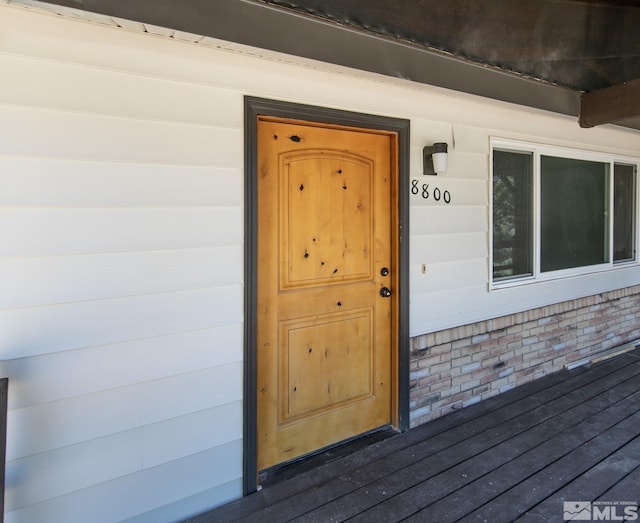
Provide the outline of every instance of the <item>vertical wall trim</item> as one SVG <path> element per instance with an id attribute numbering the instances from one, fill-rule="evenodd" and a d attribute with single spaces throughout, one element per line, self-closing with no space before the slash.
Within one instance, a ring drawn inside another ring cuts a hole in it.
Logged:
<path id="1" fill-rule="evenodd" d="M 409 427 L 409 370 L 410 350 L 409 327 L 409 172 L 410 120 L 357 113 L 246 96 L 245 101 L 245 191 L 245 254 L 244 355 L 244 425 L 243 490 L 246 495 L 256 490 L 257 478 L 256 390 L 257 372 L 256 335 L 257 331 L 256 305 L 257 299 L 257 118 L 261 115 L 396 132 L 398 136 L 398 217 L 399 253 L 400 263 L 398 309 L 398 374 L 397 378 L 398 394 L 398 429 L 405 432 Z"/>
<path id="2" fill-rule="evenodd" d="M 8 403 L 8 378 L 2 378 L 0 381 L 0 464 L 1 468 L 0 473 L 0 523 L 4 522 L 4 506 L 5 478 L 6 456 L 7 413 Z"/>
<path id="3" fill-rule="evenodd" d="M 253 183 L 257 172 L 257 116 L 260 112 L 257 105 L 252 99 L 245 97 L 245 139 L 244 212 L 244 239 L 245 243 L 244 256 L 245 275 L 244 310 L 244 371 L 243 422 L 243 495 L 256 491 L 257 447 L 257 411 L 255 399 L 257 395 L 257 357 L 256 353 L 257 333 L 257 320 L 256 315 L 257 291 L 257 184 Z"/>

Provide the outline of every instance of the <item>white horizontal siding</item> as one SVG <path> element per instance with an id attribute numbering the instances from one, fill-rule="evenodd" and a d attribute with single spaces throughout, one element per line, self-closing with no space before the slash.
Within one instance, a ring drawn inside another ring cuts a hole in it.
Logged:
<path id="1" fill-rule="evenodd" d="M 220 127 L 241 128 L 243 115 L 236 109 L 242 106 L 242 94 L 237 91 L 217 88 L 204 84 L 178 82 L 151 76 L 125 74 L 118 71 L 107 71 L 97 68 L 89 68 L 62 62 L 50 62 L 28 57 L 0 53 L 0 68 L 3 72 L 3 87 L 0 93 L 0 102 L 7 104 L 48 108 L 66 111 L 132 118 Z"/>
<path id="2" fill-rule="evenodd" d="M 486 233 L 483 232 L 479 233 L 472 233 L 446 234 L 434 235 L 423 238 L 419 236 L 415 236 L 415 241 L 410 250 L 411 254 L 410 256 L 411 264 L 424 264 L 447 263 L 451 262 L 462 261 L 472 258 L 478 258 L 485 259 L 488 255 L 488 245 Z"/>
<path id="3" fill-rule="evenodd" d="M 20 27 L 0 43 L 0 63 L 6 79 L 0 87 L 0 283 L 0 372 L 10 378 L 6 520 L 24 522 L 115 521 L 141 514 L 193 513 L 241 494 L 243 238 L 243 94 L 238 91 L 139 72 L 110 70 L 46 58 L 21 37 L 38 39 L 59 21 L 2 7 L 1 30 Z M 38 19 L 45 23 L 37 29 L 30 24 Z M 72 24 L 82 31 L 87 24 Z M 61 41 L 48 40 L 56 48 Z"/>
<path id="4" fill-rule="evenodd" d="M 0 127 L 0 155 L 47 157 L 70 159 L 189 165 L 214 165 L 218 167 L 242 167 L 242 130 L 238 129 L 168 122 L 162 122 L 33 108 L 0 105 L 0 121 L 12 123 Z M 241 114 L 242 106 L 238 104 L 237 111 Z"/>
<path id="5" fill-rule="evenodd" d="M 485 277 L 487 269 L 487 259 L 478 257 L 446 262 L 434 263 L 427 264 L 427 268 L 426 273 L 411 278 L 412 289 L 414 297 L 423 294 L 430 295 L 435 292 L 446 290 L 453 291 L 460 288 L 471 287 L 475 285 Z M 424 315 L 426 311 L 418 309 L 414 313 Z M 461 304 L 459 303 L 455 306 L 460 310 Z M 416 266 L 416 270 L 420 268 Z M 438 307 L 442 305 L 437 304 Z"/>
<path id="6" fill-rule="evenodd" d="M 59 304 L 81 301 L 108 299 L 126 296 L 234 285 L 242 284 L 242 262 L 243 256 L 241 247 L 232 246 L 194 249 L 146 251 L 68 256 L 13 258 L 0 259 L 0 287 L 5 291 L 0 296 L 0 308 L 7 309 Z"/>
<path id="7" fill-rule="evenodd" d="M 13 460 L 129 430 L 235 401 L 241 398 L 242 376 L 241 364 L 234 363 L 217 367 L 104 391 L 68 399 L 10 411 L 7 450 L 7 460 Z"/>
<path id="8" fill-rule="evenodd" d="M 418 181 L 418 193 L 411 196 L 410 226 L 411 230 L 410 255 L 411 304 L 410 317 L 411 333 L 416 334 L 437 329 L 442 323 L 464 324 L 479 304 L 472 297 L 485 296 L 488 286 L 481 284 L 487 279 L 489 252 L 489 203 L 488 168 L 489 134 L 485 129 L 454 124 L 451 130 L 451 145 L 447 172 L 432 176 L 413 177 Z M 444 191 L 449 191 L 450 203 L 446 203 L 442 198 Z M 435 195 L 436 188 L 440 193 L 441 199 L 436 202 Z M 424 190 L 428 191 L 428 198 L 424 198 Z M 455 300 L 449 300 L 448 296 L 457 296 Z M 427 269 L 422 272 L 423 264 Z"/>
<path id="9" fill-rule="evenodd" d="M 478 296 L 487 291 L 488 286 L 484 284 L 476 284 L 472 286 L 459 287 L 454 289 L 431 290 L 430 292 L 414 293 L 411 299 L 411 326 L 418 332 L 428 332 L 430 326 L 445 324 L 452 321 L 452 311 L 462 310 L 471 296 Z M 465 310 L 458 321 L 452 324 L 461 325 L 471 323 L 485 318 L 487 311 L 474 310 L 472 314 Z M 419 267 L 412 267 L 411 277 L 413 286 L 416 281 L 420 282 L 422 276 L 419 271 Z"/>
<path id="10" fill-rule="evenodd" d="M 165 208 L 94 208 L 90 209 L 72 208 L 10 208 L 0 209 L 0 236 L 4 241 L 0 243 L 0 257 L 42 256 L 127 251 L 180 249 L 236 245 L 241 244 L 243 217 L 241 208 L 226 207 L 222 208 L 207 207 Z M 31 232 L 27 235 L 23 234 L 24 229 Z"/>
<path id="11" fill-rule="evenodd" d="M 6 510 L 15 511 L 90 486 L 94 486 L 124 475 L 132 474 L 142 469 L 142 429 L 125 432 L 26 458 L 14 460 L 7 465 L 5 504 Z"/>
<path id="12" fill-rule="evenodd" d="M 453 126 L 453 137 L 455 144 L 456 150 L 464 151 L 466 153 L 487 154 L 490 146 L 489 142 L 491 134 L 497 129 L 474 127 L 457 124 Z"/>
<path id="13" fill-rule="evenodd" d="M 222 487 L 233 481 L 235 496 L 239 495 L 240 484 L 233 480 L 241 474 L 242 450 L 240 440 L 155 467 L 150 468 L 90 487 L 7 513 L 5 519 L 6 523 L 85 523 L 89 521 L 96 523 L 113 523 L 157 508 L 159 500 L 164 506 L 209 490 L 216 492 L 215 487 Z M 185 516 L 198 514 L 215 502 L 212 498 L 199 498 L 200 506 L 191 505 L 192 514 L 182 514 L 175 522 Z M 165 511 L 155 521 L 169 521 Z M 228 495 L 228 486 L 221 491 Z"/>
<path id="14" fill-rule="evenodd" d="M 7 489 L 5 503 L 7 510 L 12 511 L 53 498 L 69 494 L 80 489 L 99 484 L 208 450 L 213 447 L 229 444 L 239 439 L 242 434 L 241 411 L 237 401 L 215 407 L 111 435 L 12 461 L 6 471 Z M 225 419 L 227 423 L 224 430 L 220 430 L 219 419 Z M 31 479 L 20 488 L 23 478 Z"/>
<path id="15" fill-rule="evenodd" d="M 197 166 L 110 162 L 83 161 L 47 158 L 0 156 L 0 206 L 15 207 L 136 207 L 239 206 L 242 202 L 242 179 L 241 170 L 236 168 L 218 168 L 211 166 Z"/>
<path id="16" fill-rule="evenodd" d="M 33 307 L 0 311 L 0 356 L 4 359 L 19 358 L 61 351 L 196 330 L 206 329 L 241 322 L 243 297 L 241 286 L 228 286 L 216 288 L 74 303 L 53 306 Z"/>
<path id="17" fill-rule="evenodd" d="M 410 209 L 410 218 L 411 237 L 445 234 L 454 234 L 480 232 L 486 233 L 488 229 L 488 212 L 486 206 L 471 206 L 463 207 L 458 205 L 420 206 L 414 204 Z M 411 241 L 411 248 L 420 247 L 417 242 Z"/>
<path id="18" fill-rule="evenodd" d="M 165 421 L 145 426 L 143 430 L 143 468 L 153 467 L 222 445 L 239 440 L 242 436 L 243 421 L 242 416 L 241 401 L 237 401 L 190 414 L 170 419 Z M 238 374 L 231 373 L 230 379 L 238 380 Z M 237 390 L 237 385 L 233 383 L 231 388 Z M 224 420 L 224 426 L 220 425 L 220 420 Z"/>
<path id="19" fill-rule="evenodd" d="M 491 135 L 633 155 L 640 149 L 638 133 L 612 128 L 580 129 L 575 119 L 480 99 L 408 82 L 203 39 L 208 46 L 168 40 L 166 29 L 153 29 L 159 36 L 28 12 L 19 8 L 0 6 L 0 67 L 4 74 L 0 87 L 0 297 L 0 372 L 10 377 L 9 453 L 6 521 L 14 523 L 130 520 L 135 523 L 179 520 L 241 494 L 242 424 L 244 132 L 243 96 L 250 95 L 410 119 L 411 123 L 410 178 L 451 194 L 451 204 L 410 195 L 410 322 L 412 335 L 457 325 L 568 297 L 638 283 L 636 268 L 523 288 L 488 292 L 489 142 Z M 437 141 L 449 142 L 449 170 L 437 176 L 422 177 L 422 147 Z"/>
<path id="20" fill-rule="evenodd" d="M 637 270 L 627 268 L 620 268 L 601 275 L 593 274 L 585 275 L 568 280 L 540 282 L 534 285 L 528 285 L 489 292 L 488 274 L 481 283 L 451 288 L 434 289 L 429 292 L 416 293 L 412 296 L 411 311 L 412 328 L 420 332 L 428 332 L 433 326 L 448 325 L 454 326 L 473 323 L 501 316 L 507 311 L 523 311 L 566 300 L 567 295 L 589 296 L 602 292 L 606 288 L 616 289 L 638 284 Z M 411 270 L 412 285 L 421 281 L 420 267 L 414 266 Z M 480 303 L 485 305 L 484 309 L 476 306 L 472 308 L 463 306 L 471 299 L 476 305 Z M 460 319 L 456 322 L 453 318 L 454 311 L 460 311 Z M 458 269 L 459 265 L 454 265 L 453 269 Z M 488 261 L 485 267 L 488 273 Z"/>
<path id="21" fill-rule="evenodd" d="M 234 480 L 214 487 L 208 490 L 181 499 L 172 503 L 124 520 L 123 523 L 157 523 L 160 521 L 173 521 L 178 522 L 184 520 L 185 515 L 197 515 L 203 512 L 210 507 L 221 505 L 226 502 L 231 501 L 239 497 L 238 493 L 242 491 L 242 487 L 239 480 Z"/>
<path id="22" fill-rule="evenodd" d="M 242 329 L 240 324 L 233 323 L 213 328 L 89 347 L 76 350 L 67 350 L 39 356 L 0 361 L 0 375 L 12 377 L 9 409 L 19 409 L 46 403 L 132 385 L 153 380 L 231 364 L 240 361 L 242 357 Z"/>
<path id="23" fill-rule="evenodd" d="M 484 154 L 470 153 L 457 149 L 454 154 L 449 155 L 448 168 L 448 173 L 444 176 L 455 178 L 460 176 L 467 180 L 478 180 L 487 183 L 487 173 L 489 157 L 486 151 Z"/>

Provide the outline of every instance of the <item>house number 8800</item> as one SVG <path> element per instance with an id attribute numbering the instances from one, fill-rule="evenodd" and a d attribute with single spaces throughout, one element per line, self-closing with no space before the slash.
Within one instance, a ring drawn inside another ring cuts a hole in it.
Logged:
<path id="1" fill-rule="evenodd" d="M 425 200 L 431 197 L 437 202 L 442 201 L 448 205 L 451 201 L 451 195 L 448 190 L 442 191 L 436 187 L 431 190 L 429 184 L 424 183 L 420 188 L 419 182 L 416 178 L 411 181 L 411 195 L 419 195 Z"/>

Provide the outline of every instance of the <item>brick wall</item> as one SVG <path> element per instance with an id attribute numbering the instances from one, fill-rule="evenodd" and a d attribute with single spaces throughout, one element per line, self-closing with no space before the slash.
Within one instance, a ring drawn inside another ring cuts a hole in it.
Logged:
<path id="1" fill-rule="evenodd" d="M 418 336 L 411 340 L 410 407 L 412 428 L 455 410 L 467 406 L 558 370 L 566 364 L 640 338 L 640 285 L 535 309 L 476 323 Z"/>

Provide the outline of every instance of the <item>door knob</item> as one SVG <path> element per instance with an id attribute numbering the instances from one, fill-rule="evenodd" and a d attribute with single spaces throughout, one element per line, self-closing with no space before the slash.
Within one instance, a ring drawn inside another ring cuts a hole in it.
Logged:
<path id="1" fill-rule="evenodd" d="M 380 290 L 380 296 L 386 298 L 390 297 L 391 296 L 391 292 L 389 288 L 385 287 L 382 287 Z"/>

